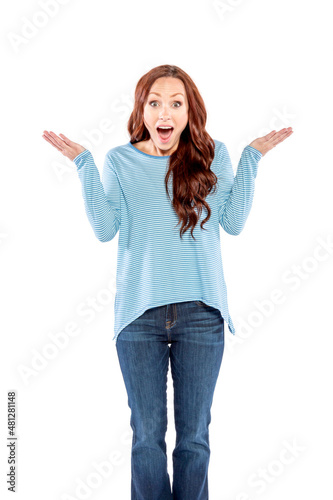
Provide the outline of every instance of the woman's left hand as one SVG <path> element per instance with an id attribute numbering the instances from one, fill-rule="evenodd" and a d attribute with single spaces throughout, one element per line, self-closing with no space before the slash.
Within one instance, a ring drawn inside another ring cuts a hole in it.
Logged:
<path id="1" fill-rule="evenodd" d="M 249 144 L 251 146 L 261 152 L 263 156 L 270 150 L 278 144 L 283 141 L 293 133 L 292 127 L 287 127 L 289 128 L 284 128 L 277 132 L 274 130 L 268 134 L 262 137 L 256 139 Z"/>

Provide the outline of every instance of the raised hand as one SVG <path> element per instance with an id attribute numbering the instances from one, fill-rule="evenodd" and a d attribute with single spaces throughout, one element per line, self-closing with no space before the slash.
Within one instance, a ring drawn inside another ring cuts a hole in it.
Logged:
<path id="1" fill-rule="evenodd" d="M 57 135 L 51 131 L 49 132 L 44 130 L 42 137 L 58 150 L 65 156 L 72 160 L 80 153 L 84 151 L 86 148 L 70 140 L 62 134 Z"/>
<path id="2" fill-rule="evenodd" d="M 261 152 L 263 156 L 270 150 L 278 144 L 283 141 L 293 133 L 292 127 L 287 127 L 289 128 L 284 128 L 277 132 L 274 130 L 268 134 L 262 137 L 256 139 L 249 144 L 251 146 Z"/>

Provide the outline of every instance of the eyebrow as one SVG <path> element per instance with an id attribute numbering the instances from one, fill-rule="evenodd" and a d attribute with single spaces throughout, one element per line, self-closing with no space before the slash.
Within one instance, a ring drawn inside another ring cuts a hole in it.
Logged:
<path id="1" fill-rule="evenodd" d="M 170 96 L 171 97 L 178 95 L 178 94 L 183 96 L 183 94 L 181 93 L 177 93 Z M 158 93 L 154 92 L 150 92 L 150 94 L 154 94 L 160 96 L 162 96 Z"/>

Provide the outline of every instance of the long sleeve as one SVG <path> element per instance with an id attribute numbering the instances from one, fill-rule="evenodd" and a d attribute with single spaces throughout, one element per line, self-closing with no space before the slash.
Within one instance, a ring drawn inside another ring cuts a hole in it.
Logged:
<path id="1" fill-rule="evenodd" d="M 101 182 L 100 176 L 92 155 L 90 151 L 86 149 L 74 158 L 73 161 L 76 165 L 79 178 L 81 182 L 83 199 L 87 216 L 96 236 L 100 242 L 106 242 L 112 240 L 118 231 L 121 221 L 121 211 L 120 198 L 121 190 L 118 178 L 109 155 L 107 154 L 105 158 L 103 172 L 103 182 Z"/>
<path id="2" fill-rule="evenodd" d="M 261 152 L 249 145 L 244 148 L 238 166 L 236 176 L 234 177 L 231 161 L 228 150 L 223 142 L 219 152 L 219 168 L 218 172 L 219 190 L 219 220 L 220 224 L 226 232 L 232 235 L 238 235 L 243 229 L 249 214 L 252 204 L 254 193 L 255 180 L 257 173 L 258 163 L 262 156 Z"/>

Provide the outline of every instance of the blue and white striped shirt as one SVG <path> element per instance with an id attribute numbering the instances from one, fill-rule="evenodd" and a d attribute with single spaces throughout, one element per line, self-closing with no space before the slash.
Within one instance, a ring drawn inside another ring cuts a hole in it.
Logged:
<path id="1" fill-rule="evenodd" d="M 203 226 L 206 230 L 200 229 L 200 222 L 208 215 L 204 208 L 194 231 L 195 242 L 188 229 L 180 239 L 180 224 L 166 192 L 164 180 L 168 167 L 169 156 L 155 156 L 144 153 L 129 142 L 109 150 L 105 157 L 102 181 L 90 150 L 86 149 L 74 158 L 81 184 L 86 213 L 98 241 L 105 242 L 112 240 L 119 230 L 115 303 L 114 308 L 114 338 L 115 343 L 121 330 L 150 308 L 172 303 L 196 300 L 219 309 L 231 332 L 235 335 L 235 329 L 228 310 L 227 292 L 222 265 L 219 224 L 228 234 L 237 235 L 242 231 L 252 206 L 258 163 L 262 156 L 261 152 L 249 145 L 243 149 L 235 178 L 227 148 L 223 142 L 215 140 L 215 156 L 210 169 L 219 177 L 215 193 L 209 193 L 206 199 L 211 209 L 211 217 Z M 169 193 L 172 198 L 172 175 L 169 180 Z"/>

